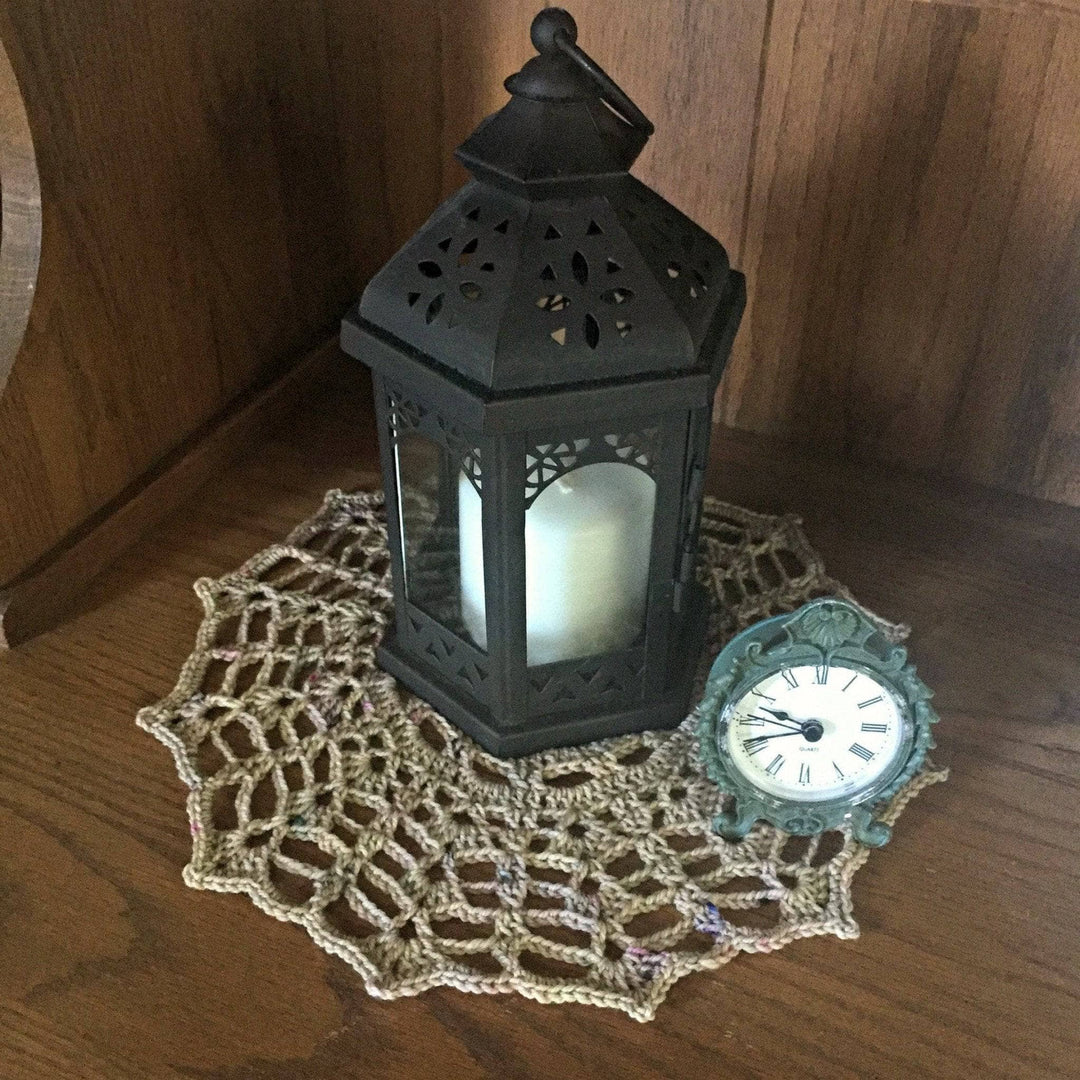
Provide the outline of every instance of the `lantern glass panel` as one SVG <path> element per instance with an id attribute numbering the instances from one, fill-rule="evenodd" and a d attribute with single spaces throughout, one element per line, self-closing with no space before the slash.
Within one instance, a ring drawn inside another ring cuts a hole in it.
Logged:
<path id="1" fill-rule="evenodd" d="M 480 478 L 466 475 L 459 456 L 417 430 L 400 434 L 395 445 L 395 463 L 398 492 L 406 599 L 458 636 L 467 636 L 462 616 L 461 559 L 467 547 L 459 516 L 459 485 L 464 484 L 479 504 L 480 498 L 473 488 Z M 474 542 L 481 548 L 476 554 L 482 567 L 482 541 L 477 528 Z"/>
<path id="2" fill-rule="evenodd" d="M 604 461 L 575 468 L 552 481 L 538 495 L 525 514 L 527 663 L 534 666 L 618 651 L 632 646 L 644 633 L 656 493 L 656 481 L 641 469 L 621 462 Z"/>
<path id="3" fill-rule="evenodd" d="M 660 429 L 627 421 L 606 434 L 558 431 L 535 433 L 525 457 L 525 577 L 527 640 L 527 663 L 531 667 L 618 651 L 632 646 L 644 636 L 656 500 L 655 461 Z"/>
<path id="4" fill-rule="evenodd" d="M 644 635 L 657 483 L 644 469 L 618 461 L 598 461 L 557 474 L 538 465 L 549 482 L 536 486 L 524 520 L 527 664 L 536 666 L 621 650 L 634 645 Z M 461 613 L 470 638 L 483 649 L 487 646 L 480 499 L 462 472 L 459 482 Z M 568 452 L 588 453 L 589 439 L 560 444 Z"/>

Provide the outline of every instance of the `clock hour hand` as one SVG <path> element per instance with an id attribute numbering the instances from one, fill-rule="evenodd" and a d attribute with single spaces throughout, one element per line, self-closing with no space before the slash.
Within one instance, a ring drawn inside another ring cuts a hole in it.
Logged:
<path id="1" fill-rule="evenodd" d="M 802 721 L 797 720 L 784 710 L 777 710 L 763 707 L 763 711 L 767 712 L 774 716 L 777 720 L 790 723 L 797 725 L 801 725 Z"/>
<path id="2" fill-rule="evenodd" d="M 771 719 L 761 716 L 755 717 L 766 723 L 775 724 L 779 726 L 790 726 L 791 730 L 801 731 L 801 722 L 794 719 L 785 712 L 779 710 L 775 710 L 764 708 L 762 711 L 772 714 L 775 719 Z"/>
<path id="3" fill-rule="evenodd" d="M 803 721 L 797 720 L 783 710 L 763 709 L 777 718 L 774 722 L 783 723 L 788 722 L 795 725 L 794 732 L 803 734 L 808 742 L 816 742 L 820 740 L 824 732 L 824 726 L 820 720 L 810 719 Z"/>

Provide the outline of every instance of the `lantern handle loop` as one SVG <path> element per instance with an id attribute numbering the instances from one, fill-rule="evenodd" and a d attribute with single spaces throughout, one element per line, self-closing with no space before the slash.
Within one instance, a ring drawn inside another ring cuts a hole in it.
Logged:
<path id="1" fill-rule="evenodd" d="M 540 54 L 549 54 L 557 50 L 570 59 L 591 78 L 598 88 L 600 98 L 634 128 L 648 137 L 654 133 L 655 127 L 642 111 L 605 71 L 602 67 L 577 45 L 577 26 L 571 15 L 561 8 L 545 8 L 534 18 L 531 30 L 531 39 Z"/>

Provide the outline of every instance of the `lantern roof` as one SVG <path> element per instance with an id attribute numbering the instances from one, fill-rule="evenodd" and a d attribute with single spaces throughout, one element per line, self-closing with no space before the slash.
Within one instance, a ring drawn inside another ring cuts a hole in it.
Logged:
<path id="1" fill-rule="evenodd" d="M 567 195 L 605 178 L 626 174 L 653 131 L 653 125 L 619 87 L 576 45 L 577 27 L 572 17 L 560 8 L 546 8 L 537 15 L 531 27 L 531 39 L 539 54 L 504 81 L 512 99 L 499 111 L 486 118 L 456 151 L 456 156 L 477 177 L 526 195 Z"/>
<path id="2" fill-rule="evenodd" d="M 506 82 L 512 100 L 478 127 L 457 153 L 475 177 L 440 207 L 417 233 L 374 277 L 344 326 L 373 324 L 439 367 L 452 370 L 489 396 L 564 386 L 709 369 L 718 380 L 744 305 L 743 275 L 731 270 L 722 245 L 628 171 L 653 128 L 643 114 L 575 44 L 576 28 L 567 13 L 549 7 L 534 20 L 531 38 L 541 52 Z"/>

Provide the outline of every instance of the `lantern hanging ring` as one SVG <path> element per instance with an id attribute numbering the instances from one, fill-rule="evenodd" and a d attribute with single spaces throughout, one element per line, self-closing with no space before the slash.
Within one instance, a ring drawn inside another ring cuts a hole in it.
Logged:
<path id="1" fill-rule="evenodd" d="M 530 34 L 533 45 L 540 54 L 550 54 L 557 50 L 571 60 L 594 81 L 598 88 L 601 99 L 633 127 L 648 137 L 654 133 L 655 127 L 642 111 L 606 72 L 577 43 L 577 25 L 572 16 L 562 8 L 546 8 L 537 14 L 531 26 Z"/>

